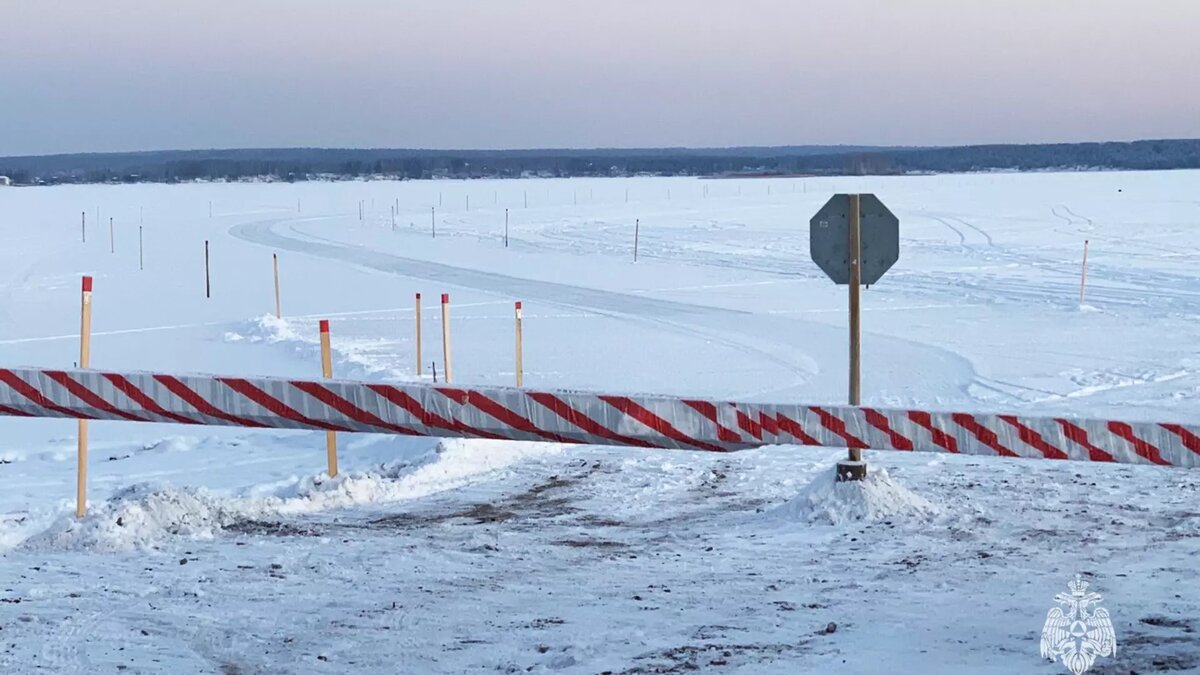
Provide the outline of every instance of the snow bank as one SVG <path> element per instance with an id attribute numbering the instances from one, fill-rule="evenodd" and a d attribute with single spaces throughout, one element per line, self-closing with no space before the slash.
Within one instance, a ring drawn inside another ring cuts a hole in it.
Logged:
<path id="1" fill-rule="evenodd" d="M 894 480 L 885 469 L 871 467 L 866 480 L 839 482 L 833 468 L 822 472 L 795 497 L 763 515 L 767 522 L 795 522 L 824 525 L 840 525 L 848 522 L 890 519 L 907 519 L 922 520 L 936 515 L 940 512 L 931 502 L 912 492 Z"/>
<path id="2" fill-rule="evenodd" d="M 405 368 L 397 366 L 394 345 L 381 338 L 367 338 L 338 334 L 332 343 L 334 370 L 338 377 L 357 379 L 412 380 L 412 376 Z M 238 331 L 229 331 L 224 334 L 224 342 L 277 345 L 288 348 L 299 361 L 319 362 L 320 354 L 318 322 L 312 319 L 281 319 L 269 314 L 260 316 L 242 324 Z"/>
<path id="3" fill-rule="evenodd" d="M 236 505 L 201 488 L 156 487 L 144 483 L 124 489 L 99 505 L 92 505 L 89 515 L 80 521 L 70 515 L 61 517 L 46 530 L 32 536 L 21 545 L 23 549 L 40 551 L 79 550 L 113 552 L 156 547 L 171 536 L 195 539 L 208 539 L 240 519 Z"/>
<path id="4" fill-rule="evenodd" d="M 366 471 L 344 473 L 333 479 L 323 476 L 309 476 L 278 487 L 273 494 L 262 499 L 260 509 L 277 514 L 296 514 L 407 500 L 421 497 L 456 488 L 529 458 L 560 453 L 564 446 L 540 443 L 467 439 L 444 439 L 429 453 L 384 464 Z"/>
<path id="5" fill-rule="evenodd" d="M 470 484 L 529 458 L 561 453 L 563 446 L 550 444 L 462 439 L 448 439 L 430 447 L 405 445 L 406 438 L 362 443 L 368 452 L 392 459 L 366 469 L 344 472 L 332 479 L 326 475 L 297 477 L 276 483 L 245 488 L 239 495 L 226 495 L 199 488 L 139 484 L 119 491 L 101 504 L 91 504 L 89 514 L 82 521 L 71 515 L 60 515 L 48 528 L 29 537 L 19 547 L 26 550 L 114 552 L 160 548 L 174 539 L 210 539 L 239 524 L 278 521 L 292 516 L 414 499 Z"/>
<path id="6" fill-rule="evenodd" d="M 267 314 L 245 322 L 241 326 L 240 331 L 229 331 L 225 333 L 223 338 L 226 343 L 239 343 L 243 342 L 293 345 L 298 351 L 319 353 L 319 342 L 315 339 L 305 339 L 293 324 L 286 319 L 277 318 L 273 315 Z"/>

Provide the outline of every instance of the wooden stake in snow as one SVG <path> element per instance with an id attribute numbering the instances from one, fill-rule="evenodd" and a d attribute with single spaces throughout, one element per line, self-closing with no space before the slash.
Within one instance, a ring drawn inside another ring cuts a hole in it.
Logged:
<path id="1" fill-rule="evenodd" d="M 144 258 L 143 235 L 143 226 L 139 224 L 139 270 L 144 270 Z"/>
<path id="2" fill-rule="evenodd" d="M 421 293 L 415 293 L 415 340 L 416 374 L 419 378 L 422 373 L 422 320 L 421 297 Z"/>
<path id="3" fill-rule="evenodd" d="M 278 255 L 273 253 L 273 268 L 276 318 L 281 320 L 281 295 L 279 269 Z"/>
<path id="4" fill-rule="evenodd" d="M 1088 240 L 1085 240 L 1083 257 L 1082 261 L 1081 276 L 1080 298 L 1079 303 L 1081 307 L 1085 304 L 1085 292 L 1087 268 L 1088 246 Z"/>
<path id="5" fill-rule="evenodd" d="M 634 262 L 637 262 L 638 256 L 639 241 L 640 225 L 640 219 L 635 219 L 635 237 L 633 258 Z"/>
<path id="6" fill-rule="evenodd" d="M 528 208 L 528 201 L 527 190 L 523 192 L 524 204 L 524 208 Z"/>
<path id="7" fill-rule="evenodd" d="M 206 298 L 211 298 L 210 267 L 209 241 L 205 239 L 205 278 Z"/>
<path id="8" fill-rule="evenodd" d="M 436 208 L 431 206 L 431 232 L 432 238 L 436 238 Z"/>
<path id="9" fill-rule="evenodd" d="M 81 212 L 81 231 L 82 243 L 86 243 L 86 212 Z"/>
<path id="10" fill-rule="evenodd" d="M 319 324 L 322 371 L 323 377 L 328 379 L 333 377 L 329 320 L 321 320 Z M 336 477 L 338 473 L 337 442 L 335 431 L 326 430 L 327 459 L 327 472 L 330 477 Z"/>
<path id="11" fill-rule="evenodd" d="M 88 462 L 88 421 L 81 418 L 78 422 L 77 470 L 77 497 L 76 514 L 77 518 L 82 518 L 86 515 Z M 83 276 L 81 298 L 80 368 L 86 369 L 90 367 L 90 344 L 93 277 Z"/>
<path id="12" fill-rule="evenodd" d="M 469 193 L 465 198 L 465 211 L 469 212 L 470 206 L 470 202 Z"/>
<path id="13" fill-rule="evenodd" d="M 443 348 L 444 356 L 444 380 L 447 384 L 452 383 L 452 364 L 451 351 L 449 303 L 449 296 L 446 292 L 441 295 L 442 319 Z"/>
<path id="14" fill-rule="evenodd" d="M 505 208 L 505 219 L 504 242 L 504 246 L 507 248 L 509 244 L 509 209 Z"/>
<path id="15" fill-rule="evenodd" d="M 115 236 L 114 229 L 113 218 L 110 217 L 110 253 L 115 253 Z"/>
<path id="16" fill-rule="evenodd" d="M 518 301 L 515 304 L 515 355 L 516 377 L 516 387 L 523 387 L 523 333 L 522 324 L 523 320 L 522 311 L 522 302 Z"/>

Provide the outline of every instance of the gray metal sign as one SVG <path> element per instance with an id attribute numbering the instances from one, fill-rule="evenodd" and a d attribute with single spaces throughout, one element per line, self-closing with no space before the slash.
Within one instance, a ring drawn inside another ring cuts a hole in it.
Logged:
<path id="1" fill-rule="evenodd" d="M 810 221 L 810 250 L 813 261 L 837 284 L 850 284 L 849 228 L 850 224 L 850 195 L 837 193 L 824 205 Z M 860 194 L 861 283 L 868 285 L 876 283 L 899 258 L 899 221 L 874 194 Z"/>

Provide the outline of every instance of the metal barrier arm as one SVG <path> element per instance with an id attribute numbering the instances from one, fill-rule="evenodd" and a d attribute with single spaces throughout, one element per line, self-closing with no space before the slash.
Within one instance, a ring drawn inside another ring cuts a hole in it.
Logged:
<path id="1" fill-rule="evenodd" d="M 447 437 L 465 437 L 716 451 L 731 451 L 774 444 L 971 454 L 1030 458 L 1153 464 L 1182 467 L 1200 466 L 1200 427 L 1191 425 L 847 407 L 735 403 L 656 396 L 624 396 L 568 391 L 542 391 L 497 387 L 475 387 L 227 377 L 133 372 L 0 368 L 0 416 L 52 417 L 291 429 L 309 429 Z"/>

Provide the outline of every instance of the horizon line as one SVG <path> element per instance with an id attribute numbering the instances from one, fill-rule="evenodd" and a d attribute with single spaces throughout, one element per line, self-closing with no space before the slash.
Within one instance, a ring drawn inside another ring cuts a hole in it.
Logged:
<path id="1" fill-rule="evenodd" d="M 1200 138 L 1141 138 L 1126 140 L 1105 140 L 1042 142 L 977 143 L 942 145 L 884 145 L 841 143 L 835 144 L 730 145 L 726 146 L 613 146 L 565 147 L 462 148 L 400 147 L 334 146 L 284 146 L 187 148 L 70 152 L 0 156 L 0 160 L 34 159 L 66 157 L 179 153 L 295 151 L 300 150 L 317 151 L 458 153 L 569 152 L 588 152 L 687 151 L 691 152 L 745 150 L 785 150 L 791 148 L 830 149 L 849 149 L 883 151 L 895 151 L 999 147 L 1069 146 L 1166 142 L 1196 142 Z"/>

